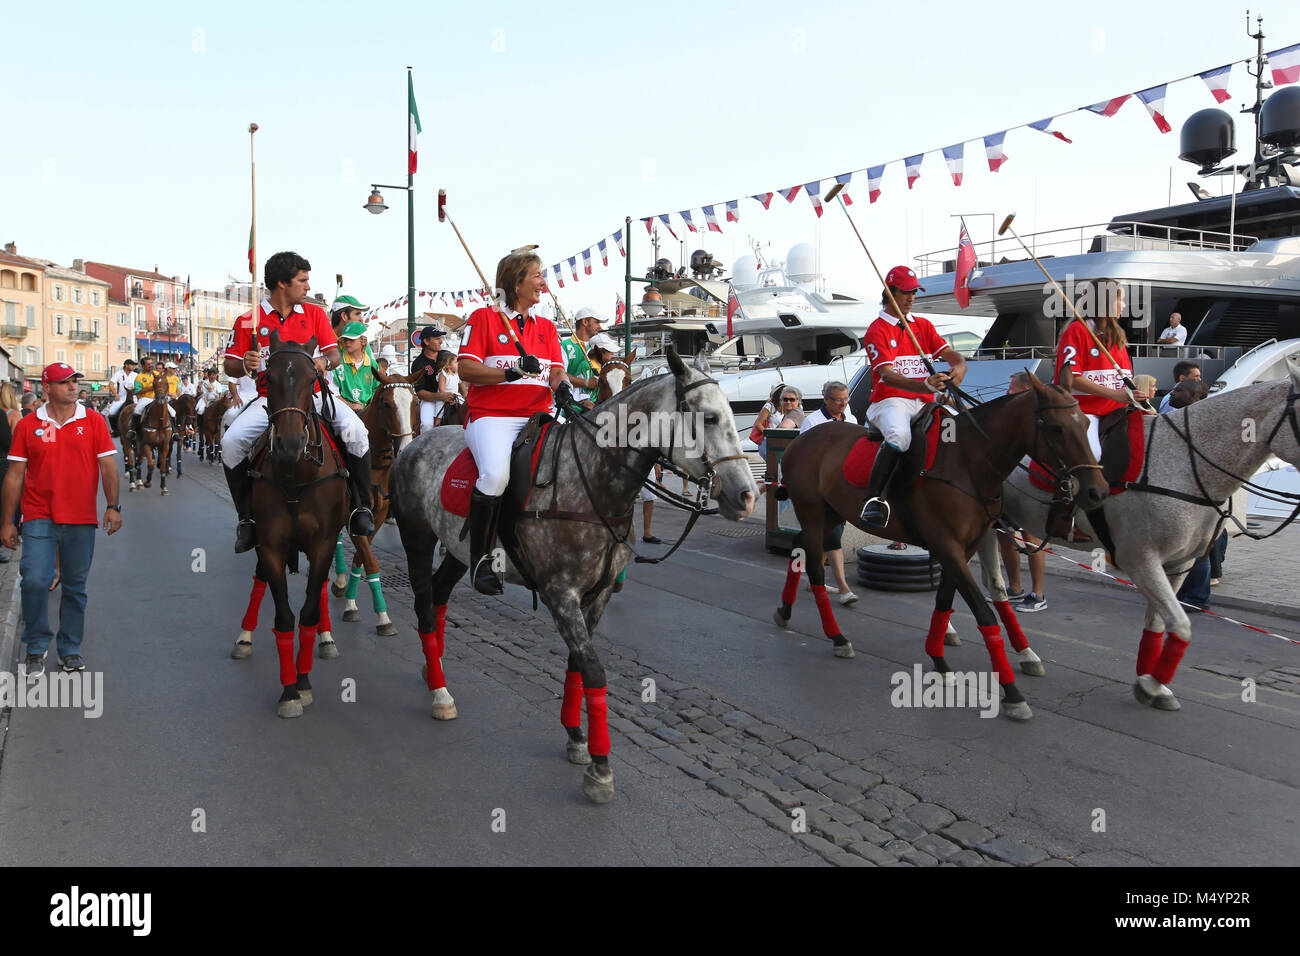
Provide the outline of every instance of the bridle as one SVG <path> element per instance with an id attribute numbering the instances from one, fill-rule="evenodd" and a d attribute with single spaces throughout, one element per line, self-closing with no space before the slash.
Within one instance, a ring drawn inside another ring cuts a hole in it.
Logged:
<path id="1" fill-rule="evenodd" d="M 297 460 L 305 460 L 318 467 L 323 466 L 323 454 L 324 437 L 318 414 L 315 410 L 309 392 L 309 410 L 292 404 L 271 412 L 268 406 L 268 426 L 270 430 L 270 445 L 275 445 L 275 420 L 278 415 L 293 412 L 302 415 L 304 421 L 303 426 L 308 438 Z M 310 362 L 313 373 L 313 380 L 321 385 L 323 402 L 332 402 L 332 395 L 324 376 L 315 366 L 313 357 L 304 349 L 286 344 L 274 350 L 267 361 L 268 401 L 269 406 L 271 364 L 278 356 L 303 356 Z M 311 437 L 315 432 L 315 442 Z"/>
<path id="2" fill-rule="evenodd" d="M 396 458 L 398 441 L 402 438 L 413 437 L 419 419 L 414 397 L 415 389 L 414 385 L 410 383 L 393 382 L 380 385 L 375 394 L 376 397 L 385 391 L 396 389 L 403 389 L 412 393 L 412 407 L 410 411 L 412 426 L 412 431 L 398 432 L 389 431 L 391 442 L 390 448 L 379 453 L 375 458 L 376 462 L 390 461 Z M 376 467 L 383 467 L 377 464 Z"/>

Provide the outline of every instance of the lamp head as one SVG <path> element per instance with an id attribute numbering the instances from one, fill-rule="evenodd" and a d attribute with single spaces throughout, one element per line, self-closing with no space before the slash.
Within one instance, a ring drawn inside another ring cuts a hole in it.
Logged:
<path id="1" fill-rule="evenodd" d="M 377 188 L 372 188 L 372 192 L 364 205 L 365 209 L 376 215 L 384 211 L 389 207 L 385 203 L 381 194 Z"/>

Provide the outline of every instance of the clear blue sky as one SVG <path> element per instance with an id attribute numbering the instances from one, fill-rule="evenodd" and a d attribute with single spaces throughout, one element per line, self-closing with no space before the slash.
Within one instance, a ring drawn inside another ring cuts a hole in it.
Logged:
<path id="1" fill-rule="evenodd" d="M 219 287 L 229 273 L 243 276 L 249 219 L 248 122 L 257 121 L 259 253 L 292 247 L 313 261 L 315 288 L 331 296 L 337 271 L 362 301 L 382 304 L 406 287 L 406 198 L 386 190 L 390 211 L 376 218 L 361 210 L 371 182 L 405 182 L 407 64 L 412 65 L 423 127 L 417 189 L 417 288 L 458 290 L 479 284 L 449 228 L 434 221 L 436 189 L 445 186 L 453 214 L 485 269 L 512 246 L 536 241 L 547 264 L 580 252 L 633 216 L 636 275 L 644 273 L 650 249 L 637 217 L 718 203 L 934 149 L 1239 59 L 1253 53 L 1241 8 L 1193 1 L 1174 8 L 1102 0 L 1086 4 L 936 3 L 918 7 L 855 3 L 643 4 L 615 9 L 601 5 L 264 3 L 17 6 L 6 13 L 6 68 L 0 75 L 5 121 L 0 147 L 0 240 L 63 263 L 88 257 L 192 276 L 196 286 Z M 1009 133 L 1003 170 L 989 174 L 980 142 L 966 144 L 966 184 L 955 189 L 938 154 L 926 156 L 920 181 L 908 192 L 900 163 L 887 168 L 881 201 L 868 206 L 865 181 L 855 181 L 853 210 L 882 267 L 955 242 L 953 213 L 1016 212 L 1021 233 L 1093 221 L 1166 203 L 1172 166 L 1174 199 L 1183 199 L 1195 170 L 1177 160 L 1179 125 L 1191 112 L 1214 104 L 1202 81 L 1170 86 L 1166 111 L 1175 131 L 1161 136 L 1136 99 L 1111 118 L 1079 113 L 1059 120 L 1073 146 L 1028 129 Z M 768 213 L 744 197 L 739 226 L 694 242 L 729 264 L 745 251 L 748 236 L 771 244 L 778 257 L 797 241 L 817 241 L 832 283 L 873 297 L 879 287 L 840 213 L 831 209 L 819 223 L 802 194 L 791 207 L 778 197 Z M 610 267 L 560 292 L 567 309 L 588 303 L 610 311 L 623 274 L 616 253 Z M 1267 50 L 1300 42 L 1300 4 L 1264 7 Z M 1253 94 L 1239 66 L 1231 80 L 1232 108 Z M 969 219 L 976 241 L 989 237 L 990 219 Z"/>

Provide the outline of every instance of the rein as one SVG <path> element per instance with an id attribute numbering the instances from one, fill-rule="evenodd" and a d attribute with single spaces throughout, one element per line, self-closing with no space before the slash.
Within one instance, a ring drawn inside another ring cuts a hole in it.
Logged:
<path id="1" fill-rule="evenodd" d="M 322 417 L 313 407 L 309 410 L 295 405 L 291 405 L 268 413 L 269 442 L 267 454 L 272 455 L 272 448 L 275 438 L 275 418 L 281 414 L 295 412 L 303 416 L 307 438 L 303 451 L 293 464 L 301 464 L 304 460 L 317 468 L 323 468 L 325 437 L 323 431 Z M 345 478 L 347 473 L 340 462 L 336 461 L 337 469 L 332 473 L 304 483 L 288 484 L 251 469 L 249 473 L 252 477 L 268 480 L 284 494 L 296 525 L 298 505 L 304 492 L 316 486 L 337 478 Z M 269 407 L 269 379 L 271 362 L 279 355 L 301 355 L 312 361 L 313 381 L 321 386 L 323 410 L 333 411 L 332 396 L 326 378 L 314 364 L 314 358 L 302 348 L 286 345 L 275 350 L 267 362 L 268 391 L 267 402 Z M 272 456 L 272 474 L 276 474 L 275 460 Z M 291 497 L 291 488 L 296 497 Z M 315 432 L 315 442 L 311 437 Z"/>

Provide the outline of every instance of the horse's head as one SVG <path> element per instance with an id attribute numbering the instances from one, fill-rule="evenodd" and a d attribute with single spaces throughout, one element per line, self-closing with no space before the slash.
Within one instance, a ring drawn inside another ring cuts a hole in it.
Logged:
<path id="1" fill-rule="evenodd" d="M 267 411 L 271 429 L 271 454 L 274 460 L 290 464 L 300 458 L 310 438 L 309 422 L 314 412 L 313 386 L 318 376 L 313 359 L 317 344 L 314 335 L 307 343 L 282 342 L 277 330 L 272 330 L 269 340 L 271 352 L 266 365 Z"/>
<path id="2" fill-rule="evenodd" d="M 716 475 L 713 493 L 718 502 L 721 514 L 730 520 L 738 520 L 751 514 L 756 504 L 758 491 L 745 456 L 741 453 L 734 419 L 728 402 L 717 382 L 696 368 L 689 369 L 671 346 L 666 353 L 674 385 L 670 398 L 676 418 L 673 428 L 667 429 L 669 442 L 660 448 L 661 454 L 694 480 L 702 483 Z"/>
<path id="3" fill-rule="evenodd" d="M 1045 466 L 1063 482 L 1068 482 L 1070 493 L 1086 512 L 1100 506 L 1110 492 L 1088 442 L 1088 420 L 1080 410 L 1077 401 L 1060 385 L 1043 383 L 1032 373 L 1028 373 L 1030 388 L 1014 397 L 1025 404 L 1025 420 L 1030 433 L 1025 436 L 1031 457 Z"/>
<path id="4" fill-rule="evenodd" d="M 415 373 L 412 377 L 389 376 L 385 384 L 381 385 L 372 398 L 364 416 L 367 426 L 388 437 L 393 445 L 393 455 L 397 454 L 412 441 L 419 417 L 415 413 L 415 398 L 413 382 L 423 373 Z"/>
<path id="5" fill-rule="evenodd" d="M 599 404 L 626 388 L 630 383 L 632 379 L 631 367 L 636 357 L 636 349 L 632 353 L 622 358 L 611 358 L 603 364 L 600 372 L 595 402 Z"/>

